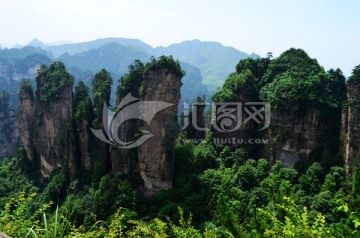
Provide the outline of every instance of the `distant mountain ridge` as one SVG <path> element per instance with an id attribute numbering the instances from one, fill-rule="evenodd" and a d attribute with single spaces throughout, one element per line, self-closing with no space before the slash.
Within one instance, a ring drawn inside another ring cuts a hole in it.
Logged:
<path id="1" fill-rule="evenodd" d="M 63 54 L 66 53 L 72 55 L 93 49 L 95 49 L 109 43 L 117 43 L 124 46 L 131 47 L 137 47 L 142 49 L 145 51 L 149 51 L 150 53 L 153 49 L 151 46 L 137 39 L 119 38 L 104 38 L 102 39 L 98 39 L 93 41 L 77 43 L 73 43 L 60 45 L 49 46 L 44 48 L 45 50 L 50 51 L 54 54 L 54 57 L 58 57 Z"/>
<path id="2" fill-rule="evenodd" d="M 11 102 L 17 108 L 18 95 L 19 87 L 22 79 L 30 80 L 34 81 L 34 76 L 38 68 L 43 64 L 47 65 L 51 63 L 53 57 L 51 52 L 45 51 L 39 47 L 27 46 L 20 49 L 15 48 L 7 49 L 0 50 L 0 90 L 5 90 L 9 93 Z"/>
<path id="3" fill-rule="evenodd" d="M 249 57 L 254 58 L 259 58 L 260 56 L 254 53 L 250 54 L 238 50 L 233 47 L 225 46 L 218 42 L 194 40 L 184 41 L 180 43 L 171 44 L 167 47 L 158 47 L 154 48 L 138 39 L 116 38 L 102 38 L 93 41 L 61 45 L 45 47 L 44 50 L 52 52 L 55 58 L 63 59 L 64 58 L 70 59 L 72 56 L 76 58 L 81 54 L 85 52 L 97 49 L 111 43 L 116 43 L 125 47 L 131 48 L 135 50 L 134 55 L 137 55 L 140 51 L 149 56 L 171 55 L 180 61 L 188 63 L 191 65 L 200 69 L 204 84 L 208 87 L 210 91 L 215 91 L 216 87 L 221 86 L 228 74 L 233 71 L 233 67 L 238 61 Z M 118 46 L 113 44 L 114 52 L 118 52 Z M 66 53 L 66 57 L 61 55 Z"/>
<path id="4" fill-rule="evenodd" d="M 111 72 L 113 77 L 118 78 L 124 74 L 128 71 L 128 67 L 136 58 L 142 61 L 146 61 L 152 56 L 142 49 L 138 47 L 132 46 L 125 46 L 115 42 L 110 42 L 100 46 L 96 48 L 85 51 L 80 52 L 73 55 L 66 53 L 64 53 L 56 59 L 63 62 L 67 65 L 72 67 L 76 67 L 82 70 L 90 70 L 95 73 L 103 68 Z"/>
<path id="5" fill-rule="evenodd" d="M 48 45 L 41 41 L 36 38 L 34 39 L 26 45 L 29 46 L 37 47 L 44 48 L 48 47 Z"/>
<path id="6" fill-rule="evenodd" d="M 17 72 L 17 65 L 24 65 L 32 69 L 35 65 L 51 61 L 42 59 L 37 56 L 38 60 L 34 60 L 33 65 L 29 65 L 29 58 L 31 54 L 43 55 L 52 61 L 58 60 L 63 61 L 69 70 L 75 77 L 76 81 L 80 80 L 85 81 L 90 87 L 90 82 L 93 75 L 98 71 L 103 68 L 107 69 L 112 75 L 115 83 L 112 87 L 116 87 L 117 79 L 127 72 L 127 68 L 133 61 L 138 59 L 145 62 L 152 56 L 157 57 L 161 55 L 171 55 L 182 63 L 189 72 L 189 77 L 185 76 L 183 80 L 185 82 L 183 86 L 182 93 L 187 98 L 192 100 L 198 96 L 210 95 L 215 91 L 217 87 L 221 86 L 228 74 L 234 70 L 233 67 L 241 60 L 249 57 L 258 58 L 259 56 L 255 54 L 249 54 L 240 51 L 232 47 L 225 46 L 218 42 L 206 42 L 198 40 L 191 40 L 169 45 L 168 47 L 153 47 L 137 39 L 119 38 L 105 38 L 92 41 L 76 43 L 70 43 L 55 45 L 51 45 L 43 42 L 38 39 L 34 39 L 26 46 L 19 49 L 15 48 L 0 50 L 0 60 L 5 71 L 12 63 L 11 70 L 6 70 L 10 73 L 6 78 L 7 84 L 11 84 L 12 75 L 11 72 Z M 26 58 L 26 65 L 20 62 Z M 22 72 L 28 71 L 23 66 Z M 27 78 L 32 75 L 26 75 Z M 14 92 L 12 89 L 11 96 Z"/>
<path id="7" fill-rule="evenodd" d="M 192 40 L 170 45 L 167 47 L 157 47 L 154 51 L 161 55 L 172 55 L 180 60 L 188 63 L 200 69 L 203 77 L 203 81 L 211 90 L 215 90 L 217 86 L 221 86 L 228 74 L 234 70 L 234 66 L 238 63 L 240 59 L 244 59 L 249 57 L 254 58 L 258 58 L 261 56 L 254 54 L 250 55 L 244 52 L 242 52 L 232 47 L 224 46 L 218 42 L 205 42 L 198 40 Z"/>

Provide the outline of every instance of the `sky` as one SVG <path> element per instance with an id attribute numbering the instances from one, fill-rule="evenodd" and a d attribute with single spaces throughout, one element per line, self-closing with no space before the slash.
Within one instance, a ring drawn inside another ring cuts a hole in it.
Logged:
<path id="1" fill-rule="evenodd" d="M 272 52 L 275 57 L 291 47 L 302 48 L 312 57 L 318 59 L 319 63 L 327 69 L 332 68 L 341 68 L 346 76 L 350 75 L 353 67 L 360 64 L 360 0 L 275 0 L 271 1 L 267 0 L 205 0 L 65 0 L 0 0 L 0 45 L 9 47 L 18 44 L 25 45 L 35 38 L 47 43 L 68 40 L 74 42 L 91 41 L 99 38 L 114 37 L 134 38 L 139 39 L 153 46 L 165 46 L 187 40 L 198 39 L 204 41 L 217 41 L 227 46 L 231 46 L 248 53 L 254 52 L 263 56 L 268 52 Z"/>

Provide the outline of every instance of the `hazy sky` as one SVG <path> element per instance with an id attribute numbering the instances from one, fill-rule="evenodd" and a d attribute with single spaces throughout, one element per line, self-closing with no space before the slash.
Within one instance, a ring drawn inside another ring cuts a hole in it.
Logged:
<path id="1" fill-rule="evenodd" d="M 224 0 L 220 1 L 198 0 L 90 0 L 0 0 L 0 44 L 8 46 L 18 43 L 23 45 L 36 38 L 48 43 L 63 40 L 70 40 L 74 42 L 94 40 L 98 38 L 111 37 L 137 38 L 153 46 L 166 46 L 172 43 L 177 43 L 185 40 L 198 39 L 205 41 L 216 41 L 249 53 L 254 52 L 263 56 L 271 50 L 276 57 L 283 51 L 291 47 L 303 48 L 313 57 L 317 58 L 322 65 L 327 69 L 331 67 L 340 67 L 347 76 L 354 66 L 360 64 L 360 1 L 356 0 L 272 0 Z"/>

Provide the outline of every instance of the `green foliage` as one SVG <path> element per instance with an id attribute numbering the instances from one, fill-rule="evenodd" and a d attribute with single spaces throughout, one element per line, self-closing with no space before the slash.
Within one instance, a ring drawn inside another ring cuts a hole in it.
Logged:
<path id="1" fill-rule="evenodd" d="M 358 66 L 355 66 L 352 72 L 352 74 L 349 78 L 348 83 L 359 82 L 360 80 L 360 65 L 356 65 Z"/>
<path id="2" fill-rule="evenodd" d="M 321 107 L 326 106 L 332 108 L 338 108 L 342 106 L 342 101 L 339 102 L 337 97 L 333 93 L 332 88 L 336 87 L 337 84 L 331 76 L 323 72 L 313 75 L 309 75 L 305 79 L 303 73 L 296 73 L 292 71 L 287 71 L 275 77 L 277 79 L 270 83 L 263 88 L 260 93 L 262 99 L 269 101 L 274 108 L 281 109 L 292 109 L 295 111 L 304 110 L 308 107 L 313 106 L 317 106 Z"/>
<path id="3" fill-rule="evenodd" d="M 27 80 L 22 80 L 21 83 L 20 87 L 20 91 L 24 91 L 26 94 L 30 95 L 30 98 L 33 99 L 34 99 L 34 96 L 31 82 Z"/>
<path id="4" fill-rule="evenodd" d="M 231 73 L 226 80 L 223 87 L 213 96 L 213 101 L 223 102 L 239 100 L 242 101 L 261 100 L 270 102 L 272 109 L 276 109 L 282 111 L 290 110 L 296 113 L 303 112 L 312 107 L 316 107 L 322 109 L 336 109 L 341 110 L 342 105 L 346 97 L 345 78 L 339 69 L 325 72 L 315 59 L 311 59 L 303 50 L 293 48 L 284 52 L 276 59 L 267 58 L 257 59 L 248 58 L 239 62 L 236 67 L 236 73 Z"/>
<path id="5" fill-rule="evenodd" d="M 270 59 L 268 58 L 259 58 L 255 59 L 251 58 L 246 58 L 248 59 L 240 60 L 239 62 L 236 66 L 236 72 L 239 74 L 246 70 L 250 70 L 255 76 L 256 78 L 260 78 L 263 76 L 267 69 L 268 64 L 270 61 Z"/>
<path id="6" fill-rule="evenodd" d="M 216 102 L 230 102 L 235 100 L 235 93 L 229 89 L 225 88 L 224 88 L 220 90 L 213 95 L 212 100 Z"/>
<path id="7" fill-rule="evenodd" d="M 129 69 L 128 73 L 121 77 L 117 90 L 117 104 L 119 103 L 121 99 L 125 97 L 127 94 L 131 92 L 133 96 L 137 97 L 141 96 L 141 92 L 140 94 L 139 89 L 141 87 L 141 83 L 143 80 L 143 76 L 145 68 L 145 65 L 139 60 L 135 60 L 133 64 L 129 65 Z"/>
<path id="8" fill-rule="evenodd" d="M 346 187 L 345 172 L 344 168 L 340 167 L 333 167 L 329 170 L 331 171 L 325 176 L 325 179 L 323 184 L 321 188 L 322 191 L 326 191 L 327 190 L 333 192 L 335 192 L 341 189 L 342 188 Z"/>
<path id="9" fill-rule="evenodd" d="M 31 237 L 151 237 L 261 237 L 265 236 L 298 237 L 356 237 L 359 220 L 355 209 L 351 203 L 350 190 L 342 168 L 333 166 L 326 175 L 319 163 L 315 163 L 303 174 L 299 174 L 295 169 L 282 167 L 281 163 L 276 163 L 270 169 L 265 159 L 253 160 L 243 150 L 226 147 L 215 147 L 210 143 L 211 133 L 204 142 L 198 145 L 178 143 L 176 150 L 178 160 L 176 165 L 173 189 L 159 192 L 155 197 L 147 199 L 139 197 L 128 181 L 115 174 L 110 173 L 102 177 L 98 185 L 85 186 L 77 181 L 68 184 L 65 173 L 57 173 L 44 188 L 37 188 L 38 196 L 32 195 L 30 200 L 25 194 L 9 192 L 14 198 L 6 198 L 9 194 L 4 195 L 2 206 L 12 208 L 5 213 L 12 216 L 2 216 L 4 231 L 10 234 L 27 234 Z M 0 190 L 7 183 L 25 183 L 17 178 L 23 176 L 19 173 L 14 175 L 17 160 L 5 160 L 0 167 Z M 50 206 L 49 199 L 59 204 L 54 211 Z M 28 185 L 21 188 L 30 191 L 35 189 Z M 4 224 L 10 224 L 17 229 L 11 230 Z M 183 215 L 191 212 L 190 218 L 185 219 Z M 15 202 L 19 197 L 26 202 Z M 12 181 L 7 180 L 11 175 Z M 7 205 L 10 200 L 12 205 Z M 66 200 L 64 194 L 68 194 Z M 182 207 L 178 213 L 178 207 Z"/>
<path id="10" fill-rule="evenodd" d="M 166 69 L 170 70 L 176 75 L 182 77 L 186 74 L 185 73 L 181 68 L 179 61 L 175 61 L 172 56 L 161 56 L 157 59 L 156 59 L 152 57 L 148 63 L 146 64 L 144 74 L 145 74 L 151 70 L 157 70 L 166 68 Z"/>
<path id="11" fill-rule="evenodd" d="M 312 106 L 320 107 L 341 108 L 344 98 L 344 94 L 345 90 L 344 85 L 345 80 L 340 70 L 335 71 L 333 70 L 327 74 L 315 59 L 311 59 L 303 50 L 293 48 L 284 52 L 277 58 L 271 61 L 269 65 L 266 73 L 261 80 L 264 86 L 260 91 L 260 96 L 262 99 L 270 102 L 273 108 L 281 109 L 285 110 L 290 108 L 294 111 L 302 111 Z M 339 92 L 334 94 L 332 92 Z"/>
<path id="12" fill-rule="evenodd" d="M 90 120 L 92 115 L 92 104 L 91 100 L 89 96 L 89 89 L 85 84 L 84 82 L 80 81 L 79 81 L 77 86 L 75 87 L 74 100 L 74 117 L 77 123 L 84 119 L 85 120 Z"/>
<path id="13" fill-rule="evenodd" d="M 140 220 L 136 220 L 133 213 L 119 208 L 111 218 L 108 225 L 104 222 L 99 221 L 94 223 L 91 227 L 87 229 L 81 226 L 77 228 L 71 221 L 71 212 L 67 208 L 62 211 L 57 207 L 53 216 L 49 217 L 44 213 L 49 209 L 51 203 L 45 205 L 34 213 L 31 217 L 27 218 L 24 215 L 26 208 L 35 196 L 35 194 L 28 196 L 23 192 L 18 199 L 14 199 L 7 203 L 3 212 L 0 217 L 0 229 L 10 235 L 18 237 L 34 237 L 38 238 L 63 237 L 90 237 L 94 238 L 99 237 L 111 238 L 124 237 L 177 237 L 181 238 L 188 237 L 216 237 L 216 229 L 208 229 L 203 233 L 192 226 L 192 215 L 186 221 L 183 210 L 179 207 L 179 226 L 169 219 L 166 221 L 156 218 L 148 222 Z"/>
<path id="14" fill-rule="evenodd" d="M 223 87 L 217 92 L 213 96 L 213 101 L 220 102 L 229 102 L 238 100 L 242 101 L 247 100 L 258 100 L 259 96 L 259 91 L 264 85 L 261 80 L 266 71 L 270 61 L 268 58 L 260 58 L 256 59 L 250 58 L 240 60 L 236 67 L 236 73 L 231 73 L 226 79 Z"/>
<path id="15" fill-rule="evenodd" d="M 2 212 L 0 215 L 0 230 L 6 233 L 11 236 L 20 237 L 25 237 L 31 227 L 39 227 L 40 223 L 39 220 L 44 212 L 49 209 L 51 203 L 43 205 L 42 207 L 30 215 L 27 212 L 29 206 L 33 200 L 36 195 L 35 193 L 28 195 L 25 193 L 21 193 L 19 197 L 17 198 L 10 199 L 10 201 L 6 203 L 4 207 L 1 208 Z"/>
<path id="16" fill-rule="evenodd" d="M 67 87 L 72 87 L 74 83 L 74 77 L 68 73 L 63 63 L 58 61 L 59 62 L 55 62 L 48 67 L 43 64 L 37 73 L 36 77 L 37 91 L 37 95 L 41 102 L 47 102 L 56 100 L 60 99 L 60 95 L 63 89 Z"/>
<path id="17" fill-rule="evenodd" d="M 135 207 L 137 200 L 137 193 L 133 189 L 129 183 L 129 182 L 120 180 L 119 176 L 112 173 L 110 173 L 102 177 L 100 181 L 99 188 L 95 191 L 93 203 L 94 203 L 94 211 L 100 219 L 106 219 L 110 215 L 111 211 L 114 211 L 118 207 L 123 207 L 131 209 Z"/>
<path id="18" fill-rule="evenodd" d="M 277 216 L 268 211 L 260 209 L 260 213 L 269 218 L 272 223 L 271 228 L 268 228 L 264 233 L 264 237 L 334 237 L 330 227 L 327 223 L 324 216 L 320 213 L 318 213 L 313 221 L 310 221 L 307 209 L 305 207 L 301 210 L 294 202 L 294 201 L 286 197 L 284 198 L 285 204 L 277 204 L 277 207 L 284 211 L 285 215 L 282 217 Z"/>
<path id="19" fill-rule="evenodd" d="M 51 178 L 51 179 L 44 190 L 45 200 L 50 201 L 59 202 L 59 198 L 60 199 L 64 198 L 66 194 L 66 190 L 67 184 L 68 183 L 66 175 L 63 172 L 59 171 Z"/>
<path id="20" fill-rule="evenodd" d="M 94 121 L 93 122 L 93 127 L 97 129 L 100 128 L 101 123 L 102 119 L 103 109 L 104 104 L 108 105 L 110 100 L 111 88 L 111 86 L 113 82 L 113 80 L 109 72 L 108 72 L 104 69 L 102 69 L 102 70 L 95 74 L 94 78 L 92 82 L 93 90 L 93 109 L 95 117 Z"/>
<path id="21" fill-rule="evenodd" d="M 21 193 L 24 192 L 30 194 L 39 192 L 39 188 L 35 186 L 35 185 L 28 176 L 27 177 L 20 167 L 22 165 L 23 165 L 21 160 L 16 158 L 12 159 L 4 158 L 0 166 L 0 207 L 4 206 L 8 199 L 14 198 L 18 198 Z M 31 209 L 28 211 L 31 212 Z"/>
<path id="22" fill-rule="evenodd" d="M 145 94 L 145 90 L 142 84 L 144 75 L 152 70 L 167 69 L 171 71 L 176 75 L 183 77 L 186 73 L 182 70 L 179 62 L 174 60 L 171 56 L 161 56 L 157 59 L 152 57 L 148 63 L 144 64 L 139 60 L 135 60 L 128 68 L 128 73 L 121 77 L 119 81 L 119 85 L 116 92 L 117 96 L 117 104 L 129 93 L 136 97 L 140 97 Z"/>
<path id="23" fill-rule="evenodd" d="M 238 74 L 239 73 L 231 73 L 227 78 L 224 84 L 223 90 L 221 90 L 213 95 L 213 100 L 217 102 L 230 101 L 235 101 L 237 96 L 236 96 L 235 92 L 241 92 L 241 96 L 245 98 L 249 98 L 255 99 L 257 96 L 257 91 L 255 83 L 255 78 L 252 72 L 248 69 L 247 69 L 242 72 Z"/>

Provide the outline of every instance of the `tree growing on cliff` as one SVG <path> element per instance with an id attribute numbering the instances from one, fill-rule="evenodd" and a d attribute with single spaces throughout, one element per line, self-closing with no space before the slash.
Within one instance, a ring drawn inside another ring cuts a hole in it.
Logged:
<path id="1" fill-rule="evenodd" d="M 135 60 L 133 64 L 128 66 L 129 72 L 120 78 L 119 85 L 117 89 L 117 104 L 124 97 L 129 93 L 136 97 L 141 97 L 144 93 L 144 89 L 142 84 L 144 75 L 151 70 L 163 69 L 165 68 L 170 70 L 176 75 L 183 77 L 186 73 L 182 70 L 179 62 L 174 60 L 172 56 L 161 56 L 157 59 L 152 57 L 148 63 L 144 64 L 139 60 Z"/>
<path id="2" fill-rule="evenodd" d="M 75 87 L 74 100 L 74 115 L 76 122 L 80 122 L 82 119 L 89 120 L 91 119 L 92 113 L 92 105 L 91 100 L 89 96 L 89 89 L 85 84 L 83 81 L 79 81 L 78 85 Z"/>
<path id="3" fill-rule="evenodd" d="M 102 117 L 103 107 L 104 103 L 109 104 L 111 91 L 111 86 L 113 82 L 113 80 L 109 72 L 104 69 L 102 69 L 102 70 L 95 74 L 94 78 L 92 82 L 93 90 L 93 107 L 95 118 L 92 124 L 92 126 L 96 129 L 100 128 Z"/>
<path id="4" fill-rule="evenodd" d="M 23 91 L 27 93 L 30 97 L 32 99 L 34 99 L 34 95 L 31 82 L 27 80 L 22 80 L 20 87 L 20 90 L 18 91 Z"/>
<path id="5" fill-rule="evenodd" d="M 145 75 L 148 71 L 153 70 L 161 69 L 165 68 L 169 70 L 172 70 L 175 75 L 182 77 L 186 74 L 185 73 L 181 68 L 180 63 L 179 61 L 175 61 L 172 56 L 163 56 L 165 55 L 161 56 L 157 59 L 152 57 L 149 62 L 145 65 Z"/>
<path id="6" fill-rule="evenodd" d="M 310 58 L 304 50 L 292 48 L 284 52 L 277 58 L 271 61 L 266 72 L 262 78 L 263 86 L 260 91 L 260 98 L 271 103 L 272 108 L 280 110 L 291 110 L 297 112 L 306 110 L 312 107 L 316 107 L 320 109 L 333 108 L 341 108 L 344 99 L 339 100 L 339 94 L 344 95 L 345 90 L 344 85 L 344 78 L 340 70 L 325 72 L 324 68 L 320 66 L 316 59 Z M 338 93 L 334 94 L 333 88 L 335 88 Z"/>
<path id="7" fill-rule="evenodd" d="M 66 87 L 72 87 L 74 83 L 74 77 L 70 74 L 67 71 L 64 64 L 58 61 L 50 65 L 51 66 L 42 65 L 38 72 L 36 76 L 37 92 L 36 92 L 41 102 L 47 102 L 59 99 L 61 91 Z"/>
<path id="8" fill-rule="evenodd" d="M 117 89 L 117 104 L 119 103 L 121 99 L 125 97 L 129 92 L 135 97 L 139 97 L 140 95 L 139 89 L 143 80 L 143 74 L 145 69 L 145 65 L 139 60 L 135 60 L 133 64 L 129 65 L 128 70 L 129 68 L 129 72 L 123 76 L 121 78 L 119 81 L 119 85 Z"/>
<path id="9" fill-rule="evenodd" d="M 355 81 L 360 81 L 360 65 L 356 65 L 358 66 L 355 66 L 352 72 L 352 74 L 349 78 L 349 83 Z"/>

